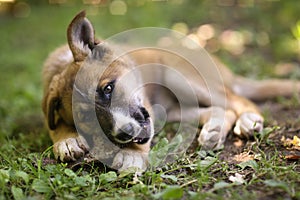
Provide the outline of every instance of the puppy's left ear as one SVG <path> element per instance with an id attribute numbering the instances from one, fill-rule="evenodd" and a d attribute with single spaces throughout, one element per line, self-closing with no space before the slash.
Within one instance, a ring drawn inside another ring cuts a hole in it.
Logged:
<path id="1" fill-rule="evenodd" d="M 83 61 L 88 54 L 89 54 L 96 44 L 94 36 L 94 30 L 92 25 L 89 20 L 85 17 L 86 15 L 85 11 L 83 11 L 78 14 L 75 17 L 70 24 L 67 31 L 68 44 L 73 54 L 74 60 L 75 62 L 82 61 Z"/>
<path id="2" fill-rule="evenodd" d="M 48 91 L 48 92 L 44 97 L 42 103 L 43 112 L 44 112 L 46 120 L 47 125 L 50 130 L 54 130 L 56 129 L 56 125 L 57 121 L 56 113 L 58 109 L 59 99 L 59 97 L 55 95 L 54 94 L 52 91 Z"/>
<path id="3" fill-rule="evenodd" d="M 60 101 L 59 93 L 59 89 L 60 83 L 59 81 L 60 77 L 56 75 L 56 76 L 53 77 L 53 79 L 50 84 L 47 92 L 43 98 L 42 105 L 43 111 L 45 115 L 47 124 L 49 129 L 51 130 L 55 130 L 56 129 L 57 117 L 57 112 L 59 108 L 59 99 Z"/>

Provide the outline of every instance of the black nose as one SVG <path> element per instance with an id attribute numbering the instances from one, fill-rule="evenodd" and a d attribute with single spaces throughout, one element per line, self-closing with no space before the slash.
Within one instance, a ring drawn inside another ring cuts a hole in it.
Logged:
<path id="1" fill-rule="evenodd" d="M 142 125 L 150 116 L 147 110 L 145 110 L 147 109 L 143 107 L 139 107 L 139 109 L 138 109 L 134 112 L 132 116 Z"/>
<path id="2" fill-rule="evenodd" d="M 134 128 L 132 124 L 130 123 L 127 124 L 122 126 L 118 131 L 116 137 L 118 140 L 125 141 L 131 140 L 134 136 Z"/>

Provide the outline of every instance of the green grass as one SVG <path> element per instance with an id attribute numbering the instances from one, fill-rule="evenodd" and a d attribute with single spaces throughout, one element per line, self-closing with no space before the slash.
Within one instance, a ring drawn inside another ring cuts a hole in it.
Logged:
<path id="1" fill-rule="evenodd" d="M 247 151 L 251 151 L 258 155 L 256 160 L 248 161 L 237 164 L 225 162 L 219 159 L 219 153 L 216 153 L 199 150 L 192 154 L 183 155 L 180 159 L 173 163 L 168 164 L 160 168 L 150 169 L 141 176 L 129 172 L 125 172 L 118 175 L 116 172 L 110 171 L 105 173 L 92 164 L 73 171 L 64 164 L 50 164 L 44 165 L 43 163 L 51 154 L 49 149 L 42 153 L 26 153 L 26 149 L 16 149 L 13 144 L 7 144 L 2 147 L 1 152 L 0 175 L 1 199 L 9 198 L 22 199 L 26 197 L 29 199 L 38 199 L 42 198 L 49 199 L 53 198 L 70 199 L 87 198 L 98 199 L 102 198 L 111 199 L 121 198 L 128 199 L 178 199 L 182 198 L 195 199 L 254 199 L 268 195 L 267 192 L 281 196 L 272 196 L 277 199 L 300 198 L 299 185 L 300 176 L 299 171 L 299 165 L 293 163 L 288 165 L 281 158 L 279 152 L 275 152 L 270 155 L 265 153 L 258 144 L 266 141 L 258 141 Z M 235 176 L 236 173 L 243 175 L 242 182 L 233 182 L 229 181 L 229 176 Z M 160 150 L 161 147 L 155 150 Z"/>
<path id="2" fill-rule="evenodd" d="M 37 5 L 31 5 L 31 12 L 29 17 L 23 19 L 15 18 L 10 15 L 0 15 L 0 70 L 0 95 L 0 199 L 103 199 L 182 199 L 254 199 L 266 197 L 276 199 L 300 199 L 300 170 L 299 161 L 292 162 L 284 160 L 281 146 L 274 138 L 264 137 L 246 145 L 241 151 L 249 152 L 258 158 L 254 160 L 243 163 L 232 162 L 233 155 L 225 152 L 208 152 L 197 148 L 194 153 L 187 153 L 174 162 L 161 167 L 152 168 L 140 176 L 130 173 L 117 174 L 111 171 L 100 170 L 99 165 L 91 163 L 82 167 L 76 167 L 73 172 L 66 164 L 51 163 L 53 158 L 50 140 L 44 127 L 40 103 L 42 95 L 41 74 L 42 65 L 49 52 L 66 42 L 66 28 L 74 14 L 85 8 L 89 14 L 96 9 L 98 14 L 88 16 L 95 26 L 97 35 L 105 38 L 127 29 L 148 26 L 157 26 L 170 28 L 175 22 L 184 22 L 192 29 L 204 23 L 214 23 L 218 34 L 227 29 L 242 31 L 246 30 L 252 33 L 255 39 L 257 32 L 262 31 L 268 33 L 271 42 L 264 46 L 256 45 L 255 40 L 246 47 L 246 51 L 241 55 L 232 55 L 222 48 L 216 53 L 231 66 L 234 71 L 254 77 L 266 77 L 273 76 L 273 65 L 280 61 L 285 62 L 295 61 L 299 63 L 299 54 L 287 46 L 287 41 L 296 42 L 291 30 L 299 19 L 299 4 L 292 1 L 266 2 L 248 8 L 238 7 L 223 7 L 215 5 L 210 1 L 185 1 L 181 4 L 176 1 L 145 1 L 144 5 L 139 6 L 135 5 L 137 1 L 127 1 L 129 7 L 125 16 L 111 16 L 107 6 L 102 6 L 95 8 L 77 3 L 59 6 L 49 6 L 44 2 Z M 289 107 L 299 107 L 299 99 L 292 99 L 290 103 L 285 100 L 278 101 Z M 243 181 L 238 183 L 229 180 L 230 175 L 234 177 L 236 173 L 243 175 Z M 152 150 L 154 154 L 168 147 L 166 142 L 161 144 Z M 279 12 L 285 15 L 273 15 Z"/>

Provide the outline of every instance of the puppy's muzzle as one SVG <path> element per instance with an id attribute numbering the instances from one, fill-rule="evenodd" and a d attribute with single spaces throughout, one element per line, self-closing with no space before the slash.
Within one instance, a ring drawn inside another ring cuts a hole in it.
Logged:
<path id="1" fill-rule="evenodd" d="M 124 125 L 119 129 L 118 129 L 116 137 L 116 139 L 125 141 L 132 140 L 134 137 L 135 132 L 134 129 L 134 125 L 131 123 L 127 123 L 129 124 Z"/>
<path id="2" fill-rule="evenodd" d="M 136 128 L 132 127 L 134 126 L 130 123 L 123 126 L 119 129 L 118 128 L 117 134 L 115 137 L 117 141 L 124 142 L 124 143 L 131 142 L 139 144 L 143 144 L 149 141 L 151 135 L 150 133 L 150 129 L 145 125 L 142 127 Z"/>
<path id="3" fill-rule="evenodd" d="M 150 118 L 149 114 L 146 110 L 146 109 L 142 107 L 133 113 L 132 113 L 130 117 L 134 119 L 134 122 L 130 122 L 125 124 L 118 128 L 117 132 L 115 136 L 115 140 L 121 143 L 131 143 L 143 144 L 148 142 L 151 137 L 151 131 Z"/>

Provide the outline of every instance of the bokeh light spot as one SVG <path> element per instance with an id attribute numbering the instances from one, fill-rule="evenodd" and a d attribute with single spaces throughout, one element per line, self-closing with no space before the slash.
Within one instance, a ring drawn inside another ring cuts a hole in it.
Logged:
<path id="1" fill-rule="evenodd" d="M 172 30 L 177 31 L 185 35 L 188 33 L 189 29 L 186 23 L 181 22 L 177 22 L 179 23 L 175 23 L 172 27 Z"/>
<path id="2" fill-rule="evenodd" d="M 220 35 L 219 39 L 221 43 L 223 48 L 227 50 L 231 53 L 235 55 L 239 55 L 243 53 L 245 49 L 244 45 L 245 43 L 244 38 L 242 33 L 238 31 L 228 30 L 226 30 Z"/>
<path id="3" fill-rule="evenodd" d="M 120 0 L 116 0 L 112 1 L 109 7 L 110 13 L 113 15 L 125 15 L 127 11 L 127 5 L 124 1 Z"/>
<path id="4" fill-rule="evenodd" d="M 14 4 L 13 11 L 13 15 L 18 18 L 25 18 L 29 16 L 31 11 L 31 9 L 29 5 L 30 4 L 28 4 L 24 2 L 18 2 L 15 6 Z"/>
<path id="5" fill-rule="evenodd" d="M 268 45 L 270 41 L 269 39 L 269 35 L 265 32 L 261 32 L 257 34 L 256 40 L 258 44 L 258 45 L 263 46 L 267 45 L 267 43 Z"/>
<path id="6" fill-rule="evenodd" d="M 198 46 L 202 47 L 205 46 L 206 43 L 200 43 L 204 41 L 200 41 L 197 35 L 195 34 L 191 34 L 187 36 L 188 37 L 184 39 L 182 43 L 183 46 L 188 48 L 189 49 L 196 49 L 200 47 Z"/>
<path id="7" fill-rule="evenodd" d="M 204 24 L 206 25 L 202 25 L 198 28 L 197 33 L 198 37 L 199 37 L 205 40 L 212 39 L 210 38 L 214 37 L 215 33 L 215 29 L 214 28 L 211 24 Z"/>
<path id="8" fill-rule="evenodd" d="M 100 4 L 102 0 L 83 0 L 84 5 L 85 4 L 92 5 L 96 5 Z"/>

